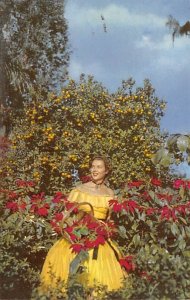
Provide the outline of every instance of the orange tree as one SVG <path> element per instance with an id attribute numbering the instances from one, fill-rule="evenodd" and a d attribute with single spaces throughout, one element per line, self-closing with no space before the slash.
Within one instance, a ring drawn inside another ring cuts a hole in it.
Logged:
<path id="1" fill-rule="evenodd" d="M 148 80 L 144 80 L 144 87 L 135 88 L 135 82 L 131 79 L 122 82 L 122 86 L 114 93 L 110 92 L 92 77 L 81 76 L 79 83 L 72 80 L 63 88 L 59 96 L 52 94 L 42 102 L 35 99 L 26 105 L 23 117 L 15 120 L 11 137 L 12 145 L 6 166 L 2 171 L 6 173 L 7 178 L 17 178 L 36 181 L 41 189 L 50 192 L 64 188 L 70 188 L 73 183 L 73 172 L 77 170 L 79 177 L 87 174 L 89 158 L 95 154 L 104 154 L 112 159 L 113 170 L 109 180 L 112 187 L 120 186 L 122 182 L 136 178 L 148 177 L 156 171 L 150 159 L 152 155 L 159 147 L 163 139 L 161 134 L 159 121 L 163 114 L 165 103 L 155 96 L 155 92 Z"/>

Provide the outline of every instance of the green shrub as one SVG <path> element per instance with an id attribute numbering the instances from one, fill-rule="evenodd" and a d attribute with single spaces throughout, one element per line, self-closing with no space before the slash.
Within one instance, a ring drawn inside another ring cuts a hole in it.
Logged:
<path id="1" fill-rule="evenodd" d="M 109 180 L 112 187 L 119 187 L 122 182 L 136 178 L 146 178 L 155 173 L 155 167 L 151 161 L 151 156 L 159 147 L 163 139 L 160 130 L 160 119 L 163 114 L 164 102 L 157 98 L 150 82 L 146 80 L 143 87 L 135 89 L 133 80 L 123 82 L 122 87 L 112 94 L 103 86 L 91 77 L 86 78 L 82 77 L 78 83 L 72 80 L 65 86 L 59 96 L 51 95 L 44 101 L 31 101 L 25 108 L 23 117 L 16 120 L 11 136 L 12 144 L 6 167 L 3 169 L 10 180 L 19 178 L 27 180 L 31 179 L 38 183 L 40 189 L 49 193 L 66 188 L 70 189 L 73 184 L 73 174 L 76 170 L 80 177 L 87 174 L 89 160 L 94 154 L 101 153 L 111 158 L 113 170 Z"/>
<path id="2" fill-rule="evenodd" d="M 190 223 L 189 219 L 190 211 L 190 181 L 180 179 L 167 185 L 159 179 L 153 178 L 147 183 L 140 181 L 129 182 L 118 194 L 118 198 L 110 201 L 111 218 L 114 222 L 118 232 L 113 239 L 118 245 L 123 256 L 120 260 L 121 265 L 125 268 L 128 274 L 122 289 L 109 293 L 105 287 L 98 286 L 93 289 L 89 289 L 74 281 L 67 285 L 65 296 L 61 293 L 62 283 L 58 283 L 58 288 L 54 291 L 50 289 L 46 295 L 40 295 L 38 291 L 39 275 L 46 253 L 51 246 L 59 237 L 51 226 L 51 222 L 57 208 L 61 209 L 59 200 L 60 193 L 50 196 L 38 192 L 32 182 L 17 181 L 17 186 L 11 191 L 2 191 L 1 218 L 1 233 L 0 237 L 1 261 L 0 271 L 2 280 L 1 293 L 5 299 L 16 297 L 22 299 L 23 296 L 35 299 L 70 299 L 72 295 L 77 299 L 89 299 L 86 297 L 95 297 L 91 299 L 188 299 L 190 295 L 190 244 L 189 240 L 190 232 Z"/>

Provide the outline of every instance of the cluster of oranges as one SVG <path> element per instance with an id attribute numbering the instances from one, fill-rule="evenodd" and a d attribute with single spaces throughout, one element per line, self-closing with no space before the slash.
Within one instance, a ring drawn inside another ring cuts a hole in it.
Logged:
<path id="1" fill-rule="evenodd" d="M 67 184 L 72 177 L 72 170 L 73 166 L 78 170 L 80 175 L 84 175 L 88 168 L 89 159 L 87 153 L 105 153 L 114 159 L 114 164 L 115 170 L 111 178 L 111 182 L 116 186 L 121 177 L 138 176 L 139 169 L 141 172 L 141 177 L 143 172 L 147 173 L 151 171 L 151 155 L 157 149 L 155 143 L 149 143 L 151 139 L 159 140 L 151 128 L 155 126 L 155 117 L 161 106 L 161 101 L 156 100 L 153 96 L 149 97 L 143 89 L 137 94 L 126 94 L 120 90 L 114 94 L 109 93 L 100 85 L 92 81 L 86 82 L 81 81 L 80 84 L 71 82 L 64 88 L 59 96 L 53 94 L 42 102 L 38 101 L 26 107 L 25 114 L 21 125 L 18 121 L 18 126 L 13 135 L 13 141 L 12 146 L 19 150 L 20 148 L 25 147 L 28 151 L 26 159 L 23 160 L 23 164 L 30 164 L 28 171 L 28 176 L 32 175 L 39 183 L 43 177 L 43 173 L 48 174 L 52 182 L 58 182 L 60 177 L 63 183 Z M 34 166 L 34 158 L 35 156 L 36 166 Z M 124 171 L 124 164 L 127 164 Z M 18 165 L 18 169 L 23 167 Z M 134 160 L 130 157 L 133 156 Z"/>

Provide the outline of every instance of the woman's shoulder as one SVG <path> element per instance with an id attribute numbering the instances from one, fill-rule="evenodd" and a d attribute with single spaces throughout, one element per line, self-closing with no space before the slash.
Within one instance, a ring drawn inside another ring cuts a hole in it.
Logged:
<path id="1" fill-rule="evenodd" d="M 89 182 L 81 184 L 80 184 L 75 187 L 74 190 L 80 191 L 83 192 L 88 192 L 91 187 L 91 184 L 90 186 Z"/>
<path id="2" fill-rule="evenodd" d="M 74 188 L 75 191 L 78 191 L 91 194 L 96 194 L 96 191 L 95 193 L 93 189 L 92 191 L 92 184 L 89 182 L 81 184 Z M 97 195 L 101 196 L 105 195 L 109 196 L 114 197 L 114 191 L 110 188 L 106 186 L 105 186 L 103 191 L 101 195 L 101 193 L 97 193 Z"/>
<path id="3" fill-rule="evenodd" d="M 107 191 L 110 196 L 114 197 L 114 192 L 111 188 L 107 187 L 106 186 Z"/>

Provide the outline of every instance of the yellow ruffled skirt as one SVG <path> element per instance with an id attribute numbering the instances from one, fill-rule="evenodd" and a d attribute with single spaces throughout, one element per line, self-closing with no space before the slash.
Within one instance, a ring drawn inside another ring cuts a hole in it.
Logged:
<path id="1" fill-rule="evenodd" d="M 88 251 L 89 255 L 88 259 L 83 262 L 84 270 L 77 278 L 84 286 L 92 287 L 96 284 L 106 285 L 110 291 L 122 287 L 122 282 L 124 278 L 124 273 L 117 259 L 118 251 L 111 241 L 106 243 L 103 245 L 99 245 L 98 249 L 97 258 L 94 258 L 93 253 L 94 250 L 92 249 Z M 68 278 L 69 272 L 69 267 L 71 262 L 77 254 L 72 253 L 70 246 L 72 245 L 68 241 L 63 238 L 55 243 L 51 248 L 48 253 L 41 273 L 41 281 L 43 286 L 56 287 L 57 280 L 64 281 L 66 284 Z"/>

